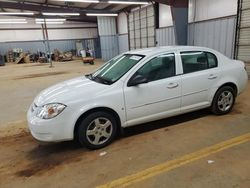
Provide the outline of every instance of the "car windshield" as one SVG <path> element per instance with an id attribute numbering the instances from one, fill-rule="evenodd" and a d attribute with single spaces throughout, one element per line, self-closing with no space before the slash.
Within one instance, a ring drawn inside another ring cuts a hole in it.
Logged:
<path id="1" fill-rule="evenodd" d="M 125 74 L 135 65 L 144 57 L 143 55 L 127 54 L 123 54 L 125 55 L 118 56 L 112 59 L 106 63 L 94 73 L 89 75 L 86 75 L 86 77 L 97 82 L 110 85 L 118 80 Z"/>

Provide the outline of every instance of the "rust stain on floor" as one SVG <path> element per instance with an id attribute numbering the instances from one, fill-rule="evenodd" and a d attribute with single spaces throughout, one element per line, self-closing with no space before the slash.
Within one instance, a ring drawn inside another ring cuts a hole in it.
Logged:
<path id="1" fill-rule="evenodd" d="M 59 170 L 61 166 L 82 161 L 84 159 L 85 163 L 87 160 L 88 162 L 96 160 L 98 156 L 94 153 L 87 150 L 81 147 L 75 143 L 70 141 L 71 142 L 66 142 L 51 144 L 39 145 L 31 150 L 27 152 L 25 158 L 29 160 L 30 162 L 14 173 L 18 177 L 23 177 L 40 176 L 46 173 L 55 173 L 58 168 Z"/>
<path id="2" fill-rule="evenodd" d="M 45 66 L 49 64 L 43 63 L 33 63 L 29 65 L 25 65 L 22 67 L 28 67 L 41 66 Z"/>
<path id="3" fill-rule="evenodd" d="M 57 155 L 48 156 L 47 158 L 45 155 L 42 159 L 41 157 L 24 167 L 23 169 L 16 172 L 15 175 L 19 177 L 28 177 L 42 175 L 45 173 L 47 173 L 50 171 L 54 170 L 60 166 L 60 165 L 64 165 L 67 164 L 81 161 L 81 155 L 71 155 L 73 156 L 65 155 L 67 156 L 63 155 L 61 157 Z"/>
<path id="4" fill-rule="evenodd" d="M 41 143 L 33 139 L 29 132 L 23 132 L 12 136 L 2 137 L 1 138 L 2 141 L 0 143 L 4 150 L 10 150 L 16 153 L 13 157 L 11 153 L 0 166 L 0 176 L 8 175 L 8 173 L 12 174 L 17 177 L 24 177 L 41 176 L 48 173 L 52 174 L 57 172 L 57 170 L 62 169 L 59 167 L 73 163 L 79 162 L 83 159 L 89 162 L 95 160 L 99 156 L 95 154 L 97 153 L 89 152 L 84 148 L 81 147 L 72 141 L 68 142 L 56 143 Z M 12 160 L 15 155 L 16 157 L 15 161 Z M 17 158 L 16 154 L 18 153 L 18 158 Z"/>
<path id="5" fill-rule="evenodd" d="M 49 72 L 34 74 L 30 74 L 22 76 L 18 76 L 13 79 L 14 80 L 26 79 L 33 78 L 41 77 L 52 76 L 56 75 L 65 74 L 69 73 L 70 72 L 62 71 L 60 72 Z"/>

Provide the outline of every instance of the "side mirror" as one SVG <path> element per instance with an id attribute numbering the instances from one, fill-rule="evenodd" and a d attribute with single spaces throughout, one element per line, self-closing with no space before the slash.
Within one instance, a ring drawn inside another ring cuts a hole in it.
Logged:
<path id="1" fill-rule="evenodd" d="M 147 78 L 143 77 L 145 76 L 139 75 L 137 75 L 133 77 L 129 80 L 128 85 L 128 87 L 133 86 L 139 85 L 140 84 L 147 83 L 148 82 Z"/>

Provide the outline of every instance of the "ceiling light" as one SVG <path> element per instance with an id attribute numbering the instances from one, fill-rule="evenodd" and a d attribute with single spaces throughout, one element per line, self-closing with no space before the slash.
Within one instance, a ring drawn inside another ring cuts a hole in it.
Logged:
<path id="1" fill-rule="evenodd" d="M 34 15 L 34 13 L 32 12 L 0 12 L 0 15 Z"/>
<path id="2" fill-rule="evenodd" d="M 0 24 L 27 24 L 27 21 L 7 21 L 9 22 L 4 21 L 0 21 Z"/>
<path id="3" fill-rule="evenodd" d="M 64 24 L 64 22 L 46 22 L 46 24 L 56 24 L 54 25 L 60 24 Z M 36 24 L 45 24 L 45 22 L 40 22 L 42 21 L 38 22 L 40 21 L 36 22 Z"/>
<path id="4" fill-rule="evenodd" d="M 48 16 L 78 16 L 81 14 L 79 13 L 56 13 L 44 12 L 41 14 Z"/>
<path id="5" fill-rule="evenodd" d="M 137 1 L 139 2 L 135 1 L 108 1 L 108 3 L 113 4 L 129 4 L 142 5 L 146 5 L 150 3 L 148 2 L 143 2 Z"/>
<path id="6" fill-rule="evenodd" d="M 62 22 L 66 21 L 66 19 L 45 19 L 46 22 Z M 38 18 L 40 19 L 35 19 L 37 23 L 38 22 L 44 22 L 44 19 L 42 18 Z"/>
<path id="7" fill-rule="evenodd" d="M 0 19 L 1 22 L 24 22 L 27 20 L 25 19 Z"/>
<path id="8" fill-rule="evenodd" d="M 99 0 L 57 0 L 59 1 L 72 2 L 76 2 L 89 3 L 99 3 Z"/>
<path id="9" fill-rule="evenodd" d="M 90 16 L 118 16 L 118 14 L 114 13 L 88 13 L 85 15 Z"/>

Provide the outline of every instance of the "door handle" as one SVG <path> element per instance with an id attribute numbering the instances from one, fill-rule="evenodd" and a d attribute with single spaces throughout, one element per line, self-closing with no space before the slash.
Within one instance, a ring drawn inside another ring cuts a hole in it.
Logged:
<path id="1" fill-rule="evenodd" d="M 208 78 L 208 79 L 212 80 L 210 79 L 216 79 L 218 77 L 212 74 L 210 74 Z"/>
<path id="2" fill-rule="evenodd" d="M 169 83 L 167 87 L 167 88 L 172 89 L 178 87 L 178 83 Z"/>

